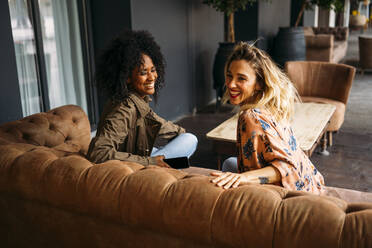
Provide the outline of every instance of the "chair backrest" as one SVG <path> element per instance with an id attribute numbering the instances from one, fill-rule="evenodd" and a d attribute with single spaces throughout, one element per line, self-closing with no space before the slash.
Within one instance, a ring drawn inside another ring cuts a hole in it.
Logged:
<path id="1" fill-rule="evenodd" d="M 367 37 L 359 36 L 359 63 L 361 68 L 364 69 L 372 69 L 372 37 Z"/>
<path id="2" fill-rule="evenodd" d="M 307 96 L 327 98 L 343 102 L 345 104 L 347 104 L 348 98 L 353 80 L 355 75 L 355 69 L 354 67 L 342 64 L 337 64 L 326 62 L 304 61 L 290 61 L 285 64 L 285 71 L 297 89 L 300 96 Z"/>

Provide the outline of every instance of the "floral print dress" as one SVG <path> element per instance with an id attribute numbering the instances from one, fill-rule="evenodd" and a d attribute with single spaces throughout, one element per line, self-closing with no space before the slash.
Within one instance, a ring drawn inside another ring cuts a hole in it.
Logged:
<path id="1" fill-rule="evenodd" d="M 281 175 L 281 185 L 286 188 L 292 190 L 311 192 L 317 194 L 321 194 L 324 189 L 324 181 L 323 177 L 317 170 L 304 152 L 300 148 L 295 138 L 291 127 L 287 124 L 276 122 L 268 111 L 264 109 L 250 109 L 242 112 L 239 117 L 237 132 L 238 166 L 239 172 L 243 172 L 257 169 L 269 166 L 273 166 L 278 169 Z M 262 183 L 266 183 L 265 178 L 259 178 Z"/>

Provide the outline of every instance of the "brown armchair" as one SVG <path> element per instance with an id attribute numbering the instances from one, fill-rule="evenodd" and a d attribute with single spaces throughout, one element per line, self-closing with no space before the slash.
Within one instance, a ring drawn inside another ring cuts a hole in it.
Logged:
<path id="1" fill-rule="evenodd" d="M 362 74 L 363 74 L 365 69 L 372 69 L 372 37 L 363 36 L 359 36 L 359 65 L 361 69 Z"/>
<path id="2" fill-rule="evenodd" d="M 332 143 L 332 132 L 339 130 L 344 121 L 344 116 L 349 94 L 355 73 L 355 69 L 354 67 L 342 64 L 337 64 L 325 62 L 299 61 L 293 61 L 285 63 L 285 71 L 297 89 L 300 96 L 303 102 L 309 102 L 328 103 L 336 106 L 335 112 L 331 119 L 327 130 L 329 134 L 330 146 Z"/>

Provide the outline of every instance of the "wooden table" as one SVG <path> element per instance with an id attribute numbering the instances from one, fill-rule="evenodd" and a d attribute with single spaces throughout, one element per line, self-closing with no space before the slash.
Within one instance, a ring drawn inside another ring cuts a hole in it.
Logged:
<path id="1" fill-rule="evenodd" d="M 292 118 L 291 123 L 292 128 L 300 148 L 310 157 L 322 138 L 322 150 L 326 152 L 327 142 L 326 130 L 329 124 L 329 122 L 336 108 L 335 106 L 330 104 L 310 103 L 296 103 L 294 115 Z M 238 113 L 206 134 L 206 138 L 213 140 L 213 149 L 217 154 L 218 168 L 221 169 L 221 155 L 227 155 L 236 156 L 236 133 L 238 117 Z"/>

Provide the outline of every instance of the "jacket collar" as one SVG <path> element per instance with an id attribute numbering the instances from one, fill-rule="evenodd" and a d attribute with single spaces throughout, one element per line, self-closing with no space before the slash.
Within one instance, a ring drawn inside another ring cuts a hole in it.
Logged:
<path id="1" fill-rule="evenodd" d="M 151 100 L 152 99 L 148 96 L 143 97 L 145 98 L 140 97 L 136 92 L 130 92 L 129 94 L 129 98 L 132 100 L 135 105 L 141 116 L 141 117 L 145 117 L 150 111 L 151 110 L 149 104 L 149 103 Z"/>

